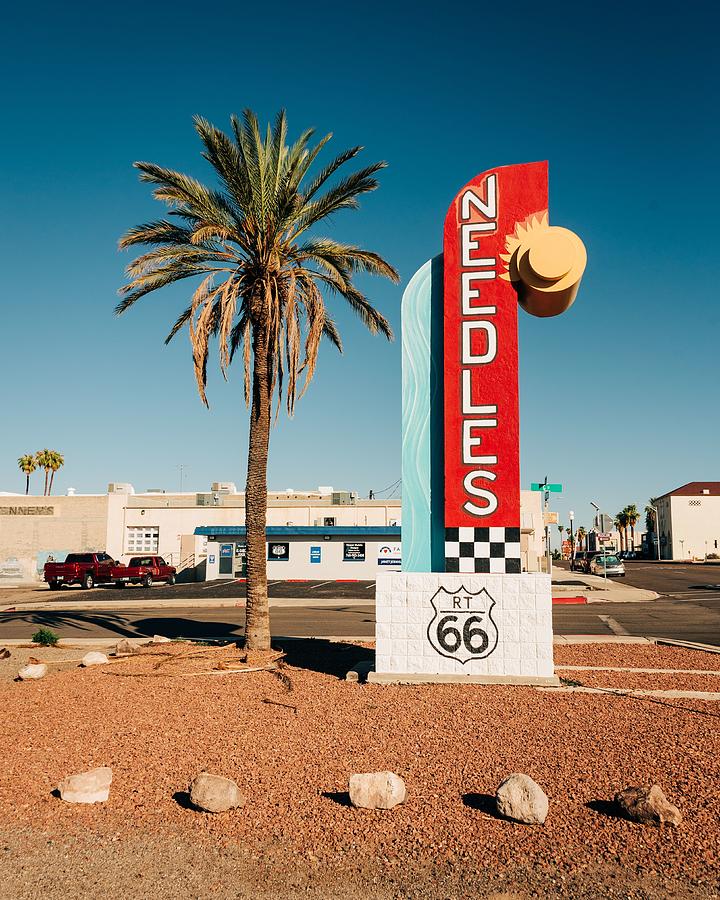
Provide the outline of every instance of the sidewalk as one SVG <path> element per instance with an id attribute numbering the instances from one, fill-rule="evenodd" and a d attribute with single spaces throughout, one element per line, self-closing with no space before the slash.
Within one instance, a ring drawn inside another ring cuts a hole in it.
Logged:
<path id="1" fill-rule="evenodd" d="M 556 568 L 553 572 L 552 579 L 552 591 L 553 597 L 557 597 L 581 595 L 586 596 L 588 603 L 605 602 L 639 602 L 656 600 L 660 595 L 654 591 L 632 587 L 618 581 L 588 574 Z"/>
<path id="2" fill-rule="evenodd" d="M 94 591 L 89 594 L 77 591 L 62 594 L 29 590 L 0 600 L 0 612 L 18 610 L 29 611 L 52 611 L 60 608 L 65 611 L 107 611 L 151 609 L 216 609 L 245 607 L 245 598 L 211 597 L 175 598 L 167 596 L 140 600 L 127 596 L 128 591 L 117 597 L 111 590 L 103 590 L 100 596 Z M 659 596 L 656 592 L 630 587 L 613 580 L 555 568 L 552 578 L 552 594 L 555 598 L 585 596 L 588 603 L 605 602 L 640 602 L 654 600 Z M 329 607 L 342 606 L 374 606 L 374 595 L 368 591 L 365 596 L 356 598 L 347 597 L 331 599 L 310 597 L 270 598 L 270 606 L 275 608 L 311 605 Z"/>

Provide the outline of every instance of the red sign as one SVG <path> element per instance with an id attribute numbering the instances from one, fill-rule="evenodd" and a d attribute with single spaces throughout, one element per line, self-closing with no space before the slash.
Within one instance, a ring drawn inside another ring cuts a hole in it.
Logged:
<path id="1" fill-rule="evenodd" d="M 511 283 L 500 277 L 505 270 L 500 254 L 507 254 L 506 241 L 518 225 L 548 210 L 548 178 L 546 162 L 494 168 L 474 178 L 457 195 L 447 213 L 444 229 L 444 333 L 445 527 L 519 527 L 520 512 L 517 296 Z"/>

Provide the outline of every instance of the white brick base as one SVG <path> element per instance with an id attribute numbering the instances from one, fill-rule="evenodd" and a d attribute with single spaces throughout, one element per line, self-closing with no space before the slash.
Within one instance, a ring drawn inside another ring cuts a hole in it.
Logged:
<path id="1" fill-rule="evenodd" d="M 376 680 L 394 680 L 390 676 L 419 676 L 418 680 L 433 680 L 427 676 L 439 676 L 439 680 L 449 680 L 449 676 L 475 681 L 515 681 L 545 683 L 554 679 L 551 583 L 549 575 L 539 573 L 509 574 L 481 574 L 411 573 L 378 574 L 376 592 Z M 397 680 L 414 680 L 409 677 Z"/>

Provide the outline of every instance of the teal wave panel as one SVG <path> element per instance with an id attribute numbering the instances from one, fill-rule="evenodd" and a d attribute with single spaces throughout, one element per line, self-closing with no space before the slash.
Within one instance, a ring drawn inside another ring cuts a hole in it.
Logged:
<path id="1" fill-rule="evenodd" d="M 443 439 L 442 322 L 442 254 L 424 264 L 411 279 L 402 297 L 402 495 L 403 499 L 402 544 L 403 570 L 421 572 L 444 571 L 443 478 Z"/>

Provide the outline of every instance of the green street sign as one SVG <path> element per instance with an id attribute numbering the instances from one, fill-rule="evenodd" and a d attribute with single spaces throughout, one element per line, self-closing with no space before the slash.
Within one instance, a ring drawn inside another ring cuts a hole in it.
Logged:
<path id="1" fill-rule="evenodd" d="M 531 483 L 531 490 L 536 491 L 562 492 L 563 488 L 562 484 L 547 484 L 547 485 L 540 483 Z"/>

